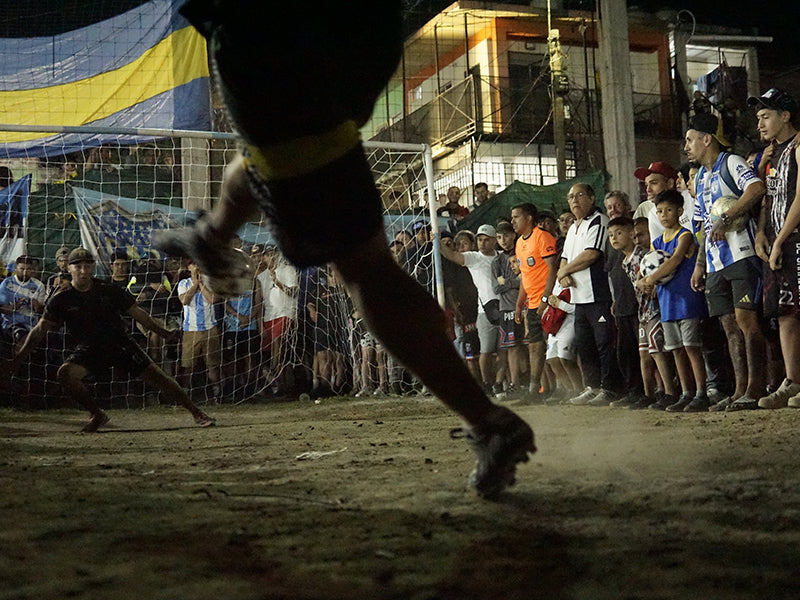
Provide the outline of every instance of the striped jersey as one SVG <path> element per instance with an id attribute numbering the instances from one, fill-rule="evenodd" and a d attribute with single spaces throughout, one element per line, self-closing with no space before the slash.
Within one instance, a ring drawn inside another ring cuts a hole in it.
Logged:
<path id="1" fill-rule="evenodd" d="M 7 305 L 15 305 L 19 300 L 19 306 L 10 314 L 3 313 L 2 318 L 3 329 L 15 327 L 30 330 L 35 326 L 39 319 L 39 315 L 34 312 L 31 301 L 36 300 L 43 305 L 46 299 L 46 294 L 44 284 L 36 278 L 31 278 L 24 282 L 20 281 L 15 274 L 4 279 L 0 284 L 0 304 Z"/>
<path id="2" fill-rule="evenodd" d="M 221 319 L 224 304 L 219 302 L 215 303 L 209 303 L 205 298 L 202 293 L 198 290 L 189 304 L 183 305 L 183 316 L 182 331 L 205 331 L 211 329 L 217 325 Z M 179 281 L 178 286 L 178 294 L 181 295 L 187 292 L 190 288 L 192 284 L 191 278 L 186 278 Z"/>
<path id="3" fill-rule="evenodd" d="M 752 218 L 741 232 L 727 231 L 723 241 L 711 242 L 709 237 L 713 224 L 710 214 L 713 203 L 725 196 L 741 197 L 747 186 L 760 180 L 742 156 L 723 152 L 718 156 L 712 170 L 701 168 L 696 177 L 696 200 L 693 220 L 699 222 L 697 229 L 702 226 L 706 239 L 707 272 L 716 272 L 742 259 L 755 255 L 754 243 L 755 233 L 755 224 Z"/>
<path id="4" fill-rule="evenodd" d="M 767 219 L 765 231 L 770 242 L 774 241 L 778 233 L 783 227 L 790 208 L 795 200 L 798 171 L 798 166 L 795 153 L 798 147 L 796 139 L 793 137 L 781 144 L 778 144 L 772 157 L 767 164 L 766 186 L 767 188 L 765 202 Z"/>

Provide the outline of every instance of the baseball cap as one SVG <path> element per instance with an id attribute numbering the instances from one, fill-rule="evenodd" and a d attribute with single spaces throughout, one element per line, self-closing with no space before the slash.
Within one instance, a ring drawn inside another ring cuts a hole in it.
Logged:
<path id="1" fill-rule="evenodd" d="M 723 130 L 723 124 L 721 119 L 714 115 L 709 113 L 701 113 L 696 115 L 690 120 L 689 129 L 693 129 L 699 132 L 709 134 L 717 140 L 722 147 L 729 148 L 733 145 L 726 139 Z"/>
<path id="2" fill-rule="evenodd" d="M 488 224 L 482 224 L 478 229 L 476 234 L 477 236 L 484 235 L 491 237 L 496 238 L 496 231 L 494 227 Z"/>
<path id="3" fill-rule="evenodd" d="M 68 257 L 72 248 L 65 246 L 63 246 L 56 251 L 55 258 L 57 259 L 63 257 Z"/>
<path id="4" fill-rule="evenodd" d="M 76 248 L 70 252 L 68 258 L 69 264 L 74 264 L 82 262 L 95 262 L 94 256 L 85 248 L 80 247 Z"/>
<path id="5" fill-rule="evenodd" d="M 430 223 L 426 220 L 422 220 L 422 219 L 414 222 L 412 226 L 412 231 L 416 232 L 424 228 L 430 228 Z"/>
<path id="6" fill-rule="evenodd" d="M 642 167 L 638 168 L 634 171 L 634 175 L 638 180 L 645 181 L 646 177 L 652 174 L 659 174 L 663 176 L 667 179 L 677 179 L 678 173 L 672 166 L 665 162 L 656 161 L 652 163 L 647 167 Z"/>
<path id="7" fill-rule="evenodd" d="M 749 97 L 747 102 L 750 107 L 766 108 L 782 112 L 787 111 L 794 114 L 798 111 L 798 103 L 794 98 L 784 91 L 776 88 L 771 88 L 759 97 Z"/>

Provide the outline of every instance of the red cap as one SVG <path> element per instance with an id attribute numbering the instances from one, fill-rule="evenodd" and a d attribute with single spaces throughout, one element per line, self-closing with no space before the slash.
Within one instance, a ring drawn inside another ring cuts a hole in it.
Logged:
<path id="1" fill-rule="evenodd" d="M 633 175 L 638 179 L 644 181 L 646 177 L 654 173 L 660 174 L 666 178 L 676 180 L 678 176 L 677 171 L 667 163 L 663 162 L 653 162 L 646 168 L 642 167 L 635 170 Z"/>

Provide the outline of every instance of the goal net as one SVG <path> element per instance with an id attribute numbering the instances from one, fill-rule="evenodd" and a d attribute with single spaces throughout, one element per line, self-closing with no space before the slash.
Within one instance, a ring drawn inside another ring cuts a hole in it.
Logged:
<path id="1" fill-rule="evenodd" d="M 223 170 L 235 154 L 235 135 L 228 133 L 102 127 L 0 124 L 4 139 L 38 141 L 0 143 L 0 171 L 8 175 L 0 192 L 3 223 L 0 250 L 8 277 L 18 279 L 23 271 L 16 263 L 21 256 L 31 257 L 32 267 L 29 297 L 44 303 L 62 283 L 63 253 L 79 246 L 87 247 L 97 259 L 96 276 L 126 289 L 141 307 L 169 328 L 184 328 L 184 310 L 178 298 L 181 280 L 190 277 L 185 262 L 165 257 L 150 245 L 153 230 L 188 225 L 213 207 L 219 194 Z M 286 262 L 275 247 L 268 222 L 248 222 L 239 232 L 238 246 L 250 257 L 257 271 L 251 293 L 215 305 L 220 352 L 188 360 L 180 342 L 168 343 L 127 319 L 128 332 L 166 373 L 176 376 L 196 401 L 240 402 L 255 399 L 297 398 L 300 394 L 323 395 L 419 392 L 419 384 L 388 356 L 364 328 L 343 288 L 329 267 L 298 270 Z M 383 204 L 386 236 L 399 262 L 437 298 L 442 294 L 431 232 L 441 227 L 432 210 L 430 153 L 426 146 L 368 142 L 365 148 Z M 59 406 L 66 401 L 56 381 L 56 371 L 71 351 L 70 337 L 63 330 L 52 334 L 6 389 L 3 403 L 34 407 Z M 113 407 L 138 407 L 160 403 L 157 392 L 113 369 L 94 383 L 99 401 Z M 29 301 L 3 316 L 4 355 L 8 357 L 42 309 Z M 13 304 L 15 297 L 7 290 L 0 302 Z"/>

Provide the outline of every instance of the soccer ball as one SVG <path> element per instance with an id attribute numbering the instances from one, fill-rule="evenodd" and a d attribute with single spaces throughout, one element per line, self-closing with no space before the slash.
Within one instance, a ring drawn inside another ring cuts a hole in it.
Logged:
<path id="1" fill-rule="evenodd" d="M 252 264 L 247 256 L 240 249 L 226 248 L 220 251 L 223 256 L 221 260 L 226 263 L 226 273 L 222 275 L 211 275 L 201 272 L 201 276 L 204 284 L 215 295 L 225 298 L 237 297 L 253 289 L 255 273 Z"/>
<path id="2" fill-rule="evenodd" d="M 671 257 L 671 254 L 663 250 L 658 249 L 649 251 L 641 258 L 640 265 L 640 272 L 643 278 L 651 275 L 667 260 Z M 672 273 L 658 281 L 657 284 L 664 284 L 670 281 L 674 277 L 675 272 Z"/>
<path id="3" fill-rule="evenodd" d="M 719 220 L 722 214 L 727 212 L 738 200 L 736 196 L 724 196 L 714 201 L 710 210 L 710 220 L 714 223 Z M 731 220 L 733 221 L 725 228 L 729 231 L 734 231 L 738 232 L 743 230 L 747 223 L 749 215 L 744 213 Z"/>

